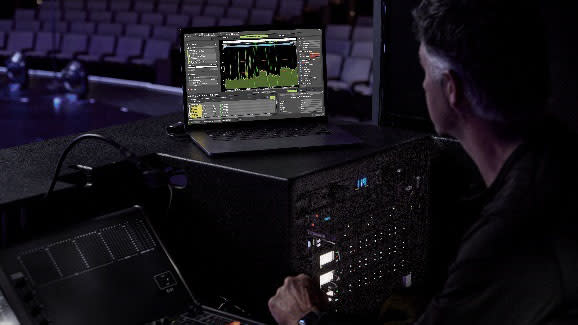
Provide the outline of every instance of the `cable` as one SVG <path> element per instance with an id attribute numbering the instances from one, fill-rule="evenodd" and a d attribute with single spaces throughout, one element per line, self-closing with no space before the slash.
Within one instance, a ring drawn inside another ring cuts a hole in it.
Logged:
<path id="1" fill-rule="evenodd" d="M 166 213 L 166 218 L 168 218 L 170 213 L 171 205 L 172 207 L 173 193 L 173 188 L 170 183 L 169 185 L 168 183 L 169 196 L 167 208 L 165 215 Z"/>
<path id="2" fill-rule="evenodd" d="M 54 189 L 56 183 L 63 163 L 71 149 L 78 143 L 86 139 L 90 138 L 100 140 L 105 142 L 113 146 L 119 150 L 126 158 L 133 160 L 136 155 L 126 148 L 116 142 L 98 134 L 84 134 L 75 138 L 65 149 L 59 158 L 58 163 L 56 168 L 49 188 L 47 193 L 45 194 L 44 199 L 47 199 L 50 194 Z"/>

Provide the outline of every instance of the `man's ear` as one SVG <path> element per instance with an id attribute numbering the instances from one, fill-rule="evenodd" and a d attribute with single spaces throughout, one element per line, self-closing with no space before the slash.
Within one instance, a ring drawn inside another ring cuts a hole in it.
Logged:
<path id="1" fill-rule="evenodd" d="M 450 71 L 444 72 L 441 79 L 442 85 L 442 89 L 450 107 L 459 113 L 467 106 L 467 101 L 464 92 L 462 82 L 458 75 L 454 71 Z"/>

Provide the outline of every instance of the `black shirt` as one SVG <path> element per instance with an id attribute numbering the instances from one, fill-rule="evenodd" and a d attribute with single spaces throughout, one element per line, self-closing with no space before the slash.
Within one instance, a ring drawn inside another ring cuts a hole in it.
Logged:
<path id="1" fill-rule="evenodd" d="M 449 275 L 443 289 L 430 303 L 416 325 L 437 324 L 578 324 L 578 220 L 578 179 L 577 174 L 578 162 L 573 157 L 578 149 L 573 135 L 553 126 L 531 136 L 512 153 L 489 188 L 472 202 L 482 206 L 479 216 L 463 237 L 455 260 L 449 268 Z"/>

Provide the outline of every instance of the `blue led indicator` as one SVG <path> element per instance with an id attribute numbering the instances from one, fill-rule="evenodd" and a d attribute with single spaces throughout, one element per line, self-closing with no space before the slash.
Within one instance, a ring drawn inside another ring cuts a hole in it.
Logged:
<path id="1" fill-rule="evenodd" d="M 367 187 L 368 185 L 368 181 L 367 177 L 363 177 L 365 178 L 358 179 L 357 183 L 357 187 L 358 189 L 363 187 Z"/>
<path id="2" fill-rule="evenodd" d="M 329 216 L 327 217 L 326 218 L 325 216 L 324 221 L 328 221 L 332 218 Z"/>

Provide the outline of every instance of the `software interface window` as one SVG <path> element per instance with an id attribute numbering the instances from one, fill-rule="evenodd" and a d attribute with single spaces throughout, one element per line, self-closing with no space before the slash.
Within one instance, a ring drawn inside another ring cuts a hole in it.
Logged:
<path id="1" fill-rule="evenodd" d="M 184 35 L 187 101 L 189 116 L 189 124 L 201 124 L 208 123 L 323 116 L 325 112 L 324 99 L 324 61 L 322 55 L 322 29 L 297 29 L 285 30 L 193 33 Z"/>

